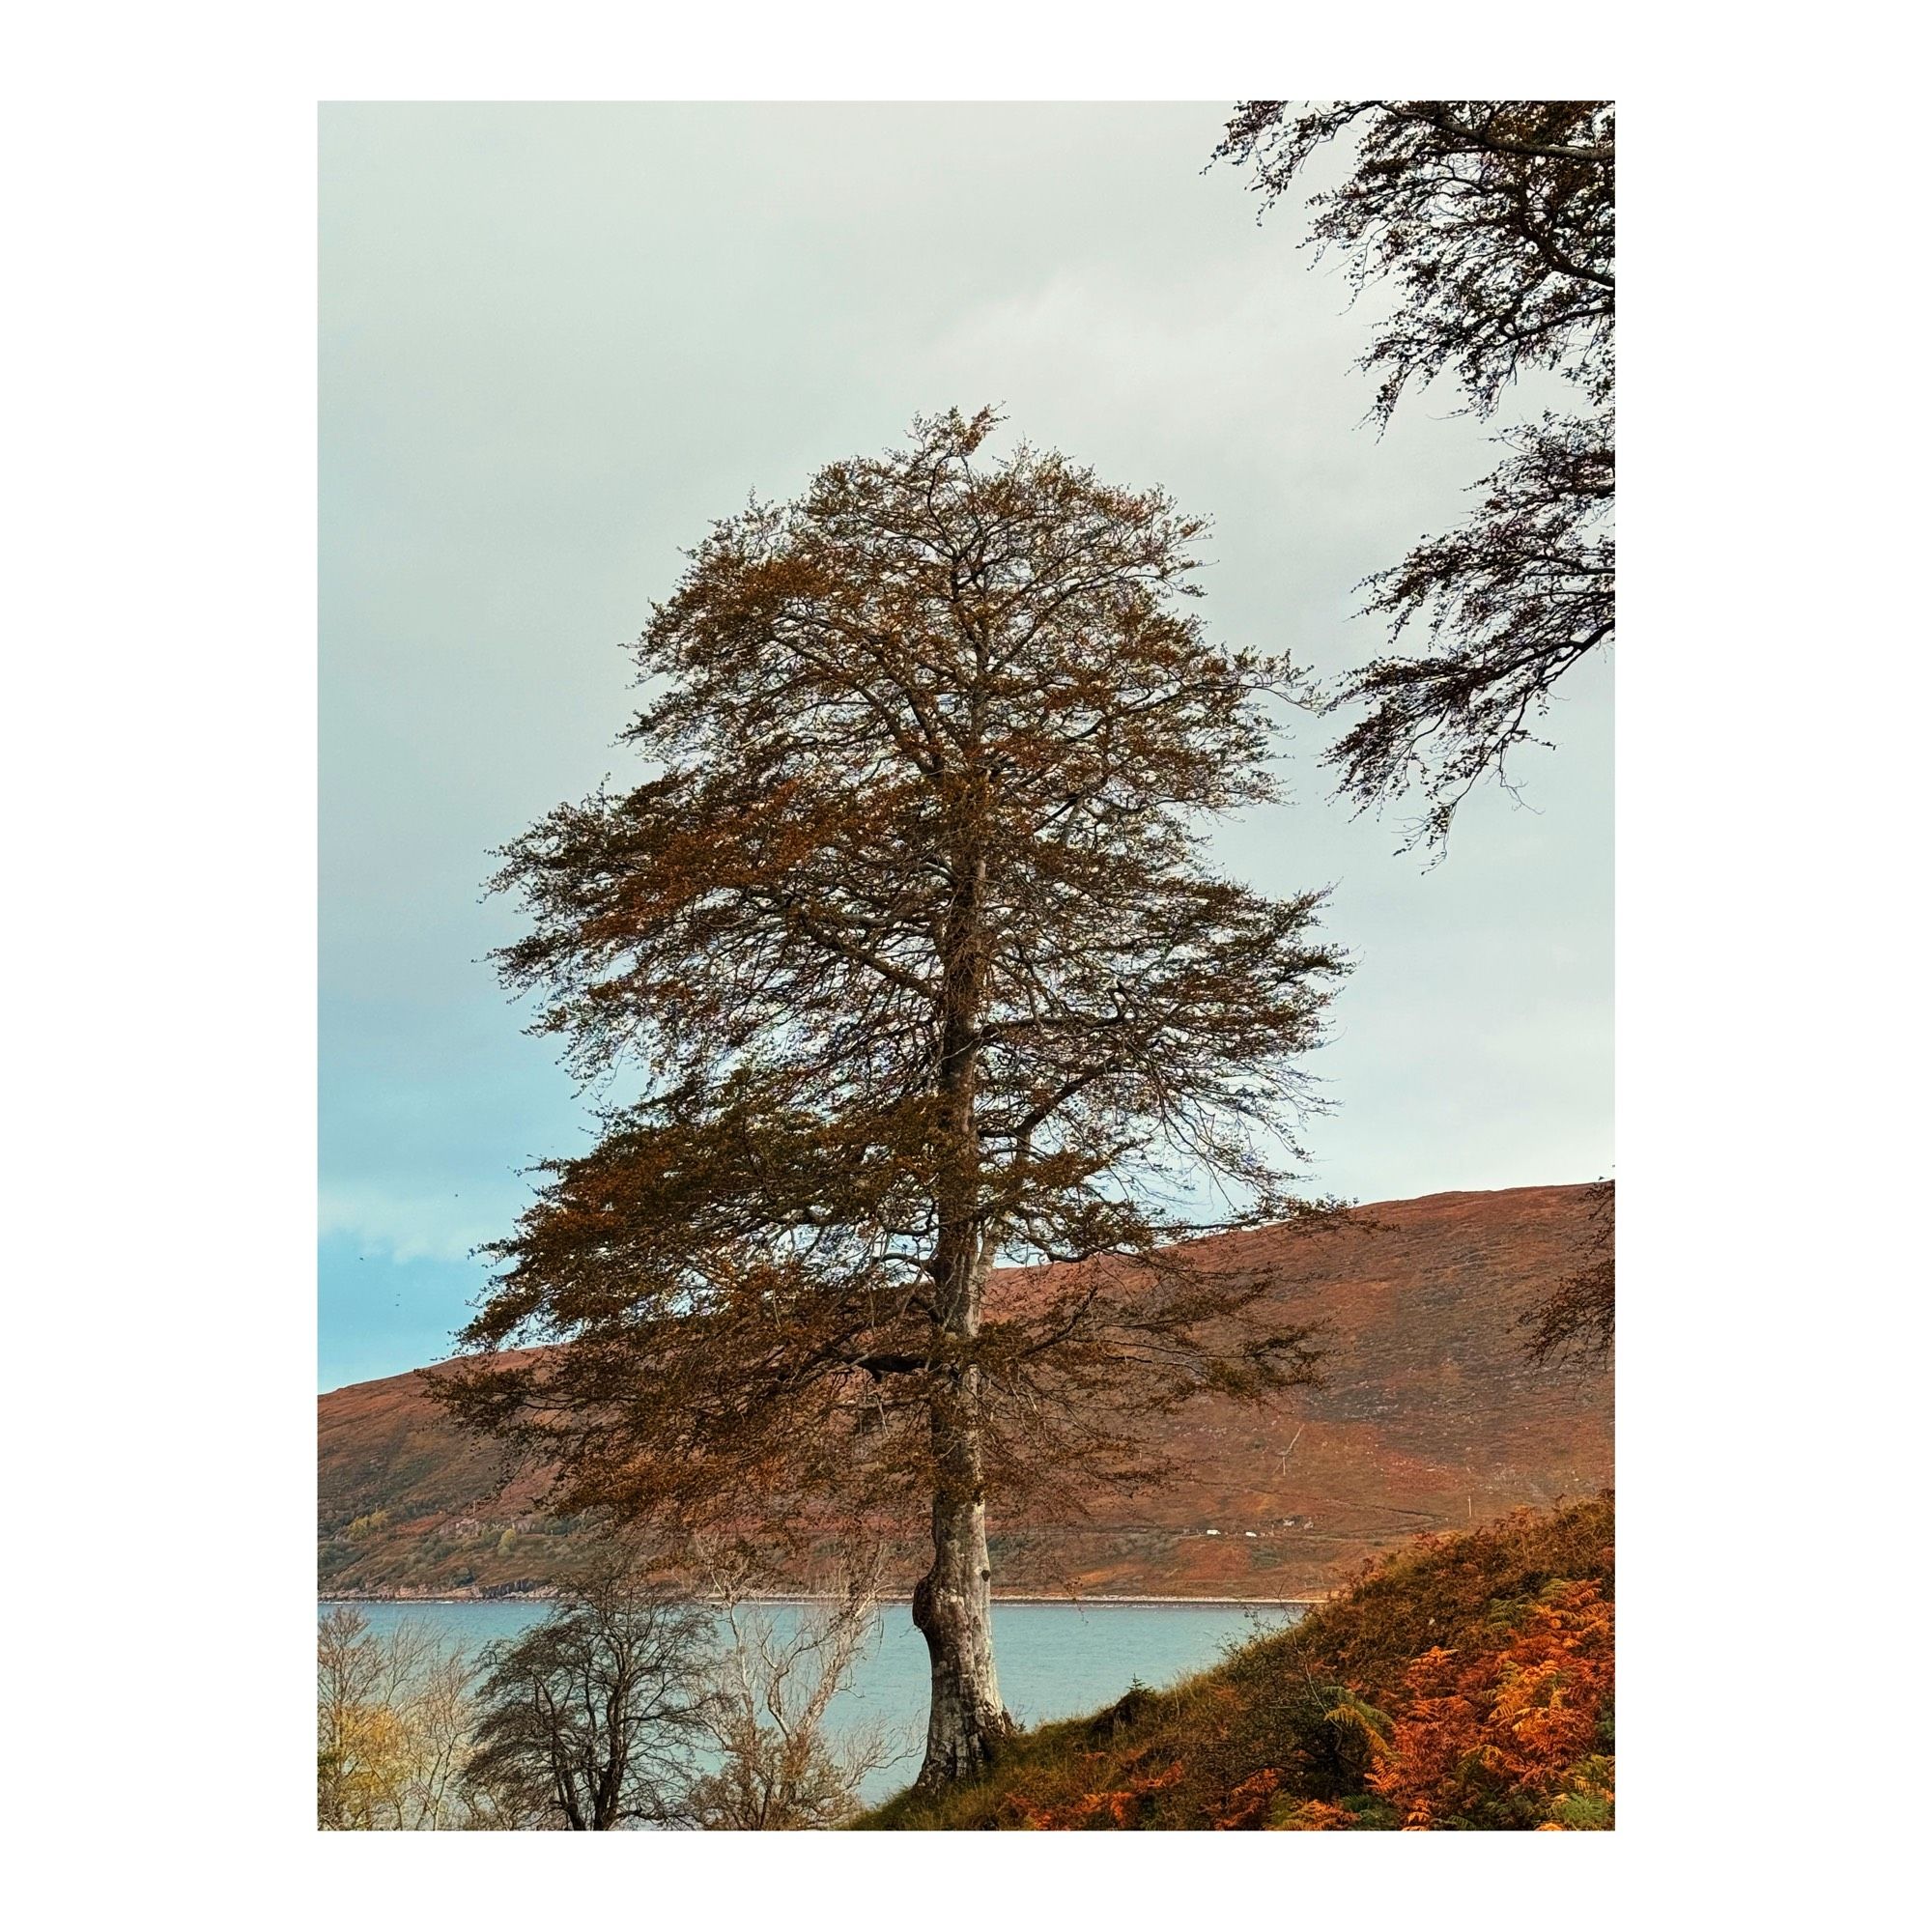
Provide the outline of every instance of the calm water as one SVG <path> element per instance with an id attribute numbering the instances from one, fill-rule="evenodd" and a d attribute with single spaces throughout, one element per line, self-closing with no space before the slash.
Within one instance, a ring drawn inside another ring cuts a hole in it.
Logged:
<path id="1" fill-rule="evenodd" d="M 1227 1647 L 1293 1619 L 1296 1610 L 1270 1606 L 998 1604 L 993 1614 L 1002 1696 L 1016 1718 L 1030 1724 L 1089 1713 L 1119 1697 L 1134 1678 L 1157 1688 L 1214 1663 Z M 927 1652 L 903 1605 L 884 1609 L 872 1644 L 834 1707 L 834 1722 L 883 1721 L 909 1754 L 868 1780 L 864 1795 L 875 1801 L 905 1785 L 917 1770 L 928 1694 Z M 548 1613 L 546 1602 L 497 1600 L 455 1603 L 373 1603 L 355 1605 L 379 1634 L 405 1618 L 428 1623 L 471 1654 L 495 1638 L 514 1635 Z M 770 1612 L 782 1631 L 799 1611 L 776 1605 Z"/>

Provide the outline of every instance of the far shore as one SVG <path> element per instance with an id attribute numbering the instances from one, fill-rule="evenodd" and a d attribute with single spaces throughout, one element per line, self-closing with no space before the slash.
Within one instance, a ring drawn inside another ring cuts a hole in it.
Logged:
<path id="1" fill-rule="evenodd" d="M 1050 1605 L 1075 1608 L 1099 1607 L 1195 1607 L 1243 1609 L 1315 1608 L 1324 1598 L 1268 1599 L 1180 1596 L 1080 1596 L 1065 1594 L 995 1593 L 992 1600 L 996 1608 L 1003 1605 Z M 489 1595 L 477 1593 L 439 1594 L 359 1593 L 320 1595 L 320 1605 L 449 1605 L 536 1603 L 554 1601 L 560 1593 L 554 1588 Z M 842 1602 L 843 1598 L 830 1594 L 774 1594 L 749 1597 L 741 1601 L 773 1606 Z M 906 1605 L 912 1601 L 909 1594 L 881 1596 L 880 1605 Z M 718 1602 L 717 1598 L 696 1598 L 697 1602 Z"/>

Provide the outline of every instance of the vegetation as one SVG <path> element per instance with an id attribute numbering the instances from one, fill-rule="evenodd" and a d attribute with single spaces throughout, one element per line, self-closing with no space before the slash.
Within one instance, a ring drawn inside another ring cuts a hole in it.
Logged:
<path id="1" fill-rule="evenodd" d="M 357 1610 L 337 1605 L 321 1619 L 318 1640 L 318 1824 L 324 1830 L 402 1830 L 515 1829 L 536 1823 L 536 1814 L 510 1793 L 484 1779 L 470 1777 L 474 1666 L 425 1625 L 406 1619 L 379 1637 Z"/>
<path id="2" fill-rule="evenodd" d="M 1607 1497 L 1548 1513 L 1520 1512 L 1484 1530 L 1414 1542 L 1296 1625 L 1236 1649 L 1221 1665 L 1164 1692 L 1134 1686 L 1115 1706 L 1089 1719 L 1050 1725 L 1017 1740 L 988 1776 L 947 1793 L 910 1791 L 860 1820 L 863 1829 L 1607 1830 L 1613 1821 L 1613 1504 Z"/>
<path id="3" fill-rule="evenodd" d="M 1522 1315 L 1520 1324 L 1529 1330 L 1528 1350 L 1535 1361 L 1566 1360 L 1583 1365 L 1609 1365 L 1614 1350 L 1615 1313 L 1615 1183 L 1606 1179 L 1594 1183 L 1589 1192 L 1591 1225 L 1582 1261 L 1545 1298 Z"/>
<path id="4" fill-rule="evenodd" d="M 513 1792 L 521 1810 L 570 1831 L 608 1831 L 640 1823 L 667 1825 L 680 1821 L 683 1796 L 696 1776 L 694 1747 L 705 1730 L 706 1668 L 712 1652 L 711 1619 L 699 1605 L 676 1602 L 620 1573 L 595 1580 L 521 1636 L 484 1651 L 478 1722 L 464 1779 L 470 1788 Z"/>
<path id="5" fill-rule="evenodd" d="M 1202 852 L 1208 818 L 1276 797 L 1263 697 L 1281 668 L 1213 641 L 1188 606 L 1203 526 L 1159 493 L 1120 490 L 1052 452 L 980 463 L 993 413 L 917 420 L 908 449 L 829 465 L 795 504 L 754 506 L 714 527 L 637 647 L 652 698 L 628 734 L 654 773 L 633 790 L 557 809 L 508 848 L 496 887 L 520 895 L 531 928 L 498 962 L 583 1078 L 631 1073 L 642 1097 L 606 1110 L 595 1149 L 547 1165 L 541 1195 L 495 1253 L 502 1272 L 463 1340 L 479 1360 L 427 1385 L 462 1419 L 558 1469 L 557 1505 L 689 1530 L 755 1521 L 780 1540 L 825 1514 L 928 1527 L 933 1556 L 913 1602 L 933 1667 L 926 1783 L 982 1769 L 1008 1731 L 992 1653 L 986 1508 L 1156 1474 L 1155 1419 L 1205 1388 L 1256 1399 L 1313 1378 L 1308 1330 L 1259 1315 L 1267 1277 L 1199 1273 L 1166 1243 L 1204 1228 L 1162 1203 L 1182 1192 L 1230 1200 L 1216 1227 L 1286 1220 L 1304 1208 L 1287 1190 L 1309 1050 L 1344 959 L 1316 935 L 1320 892 L 1273 901 L 1211 871 Z M 995 1258 L 1110 1264 L 1034 1279 L 1028 1294 L 987 1306 Z"/>
<path id="6" fill-rule="evenodd" d="M 842 1824 L 856 1814 L 862 1780 L 898 1755 L 887 1729 L 877 1722 L 851 1724 L 835 1732 L 828 1721 L 832 1701 L 877 1634 L 878 1562 L 850 1572 L 838 1595 L 781 1613 L 747 1600 L 753 1571 L 741 1561 L 711 1564 L 709 1574 L 727 1639 L 705 1719 L 719 1767 L 693 1785 L 687 1804 L 692 1819 L 701 1830 L 818 1830 Z"/>
<path id="7" fill-rule="evenodd" d="M 785 1621 L 746 1602 L 747 1567 L 714 1562 L 724 1596 L 712 1605 L 671 1595 L 616 1564 L 568 1593 L 542 1622 L 470 1660 L 422 1622 L 406 1618 L 378 1637 L 358 1610 L 337 1605 L 320 1620 L 318 1655 L 318 1821 L 323 1830 L 615 1830 L 645 1826 L 764 1831 L 825 1828 L 853 1816 L 861 1779 L 895 1755 L 883 1729 L 862 1726 L 834 1734 L 826 1715 L 874 1631 L 876 1566 L 827 1605 L 807 1607 Z"/>
<path id="8" fill-rule="evenodd" d="M 1355 288 L 1388 279 L 1399 298 L 1359 361 L 1378 382 L 1373 412 L 1385 425 L 1404 394 L 1445 374 L 1462 388 L 1466 410 L 1488 419 L 1525 370 L 1554 371 L 1573 384 L 1577 403 L 1504 432 L 1505 459 L 1480 484 L 1481 505 L 1458 530 L 1420 542 L 1401 562 L 1368 579 L 1366 612 L 1388 620 L 1392 643 L 1420 629 L 1423 648 L 1380 657 L 1344 677 L 1324 700 L 1327 711 L 1361 702 L 1368 710 L 1327 753 L 1342 794 L 1366 810 L 1419 787 L 1427 806 L 1409 838 L 1442 848 L 1459 804 L 1487 774 L 1506 781 L 1508 753 L 1526 740 L 1559 678 L 1614 636 L 1614 260 L 1615 107 L 1611 101 L 1350 100 L 1318 106 L 1257 100 L 1240 104 L 1215 156 L 1253 168 L 1253 185 L 1272 207 L 1332 142 L 1352 143 L 1351 170 L 1338 186 L 1311 196 L 1309 244 L 1343 254 Z"/>

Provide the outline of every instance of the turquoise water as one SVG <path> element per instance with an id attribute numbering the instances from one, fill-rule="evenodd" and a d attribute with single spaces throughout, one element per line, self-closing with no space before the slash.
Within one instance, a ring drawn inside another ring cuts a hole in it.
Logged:
<path id="1" fill-rule="evenodd" d="M 1013 1604 L 995 1605 L 994 1633 L 1002 1694 L 1009 1711 L 1028 1725 L 1086 1714 L 1118 1698 L 1134 1679 L 1155 1688 L 1215 1663 L 1227 1648 L 1293 1619 L 1299 1612 L 1284 1606 Z M 863 1795 L 876 1801 L 904 1786 L 917 1770 L 928 1694 L 927 1654 L 906 1605 L 884 1608 L 869 1647 L 833 1709 L 833 1724 L 883 1723 L 906 1755 L 868 1779 Z M 471 1655 L 493 1639 L 514 1635 L 544 1616 L 550 1606 L 539 1600 L 454 1602 L 362 1603 L 355 1606 L 380 1634 L 404 1618 L 430 1624 Z M 769 1611 L 781 1630 L 800 1613 L 794 1606 L 773 1605 Z"/>

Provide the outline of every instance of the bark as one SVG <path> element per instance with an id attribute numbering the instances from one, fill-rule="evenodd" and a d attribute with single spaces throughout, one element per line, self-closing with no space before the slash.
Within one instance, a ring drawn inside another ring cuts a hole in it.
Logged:
<path id="1" fill-rule="evenodd" d="M 1013 1727 L 1000 1699 L 993 1649 L 990 1608 L 990 1570 L 985 1532 L 980 1433 L 970 1420 L 977 1398 L 977 1370 L 963 1371 L 957 1394 L 934 1404 L 933 1431 L 941 1476 L 932 1510 L 933 1563 L 914 1591 L 912 1618 L 925 1638 L 930 1658 L 931 1694 L 926 1750 L 917 1785 L 929 1789 L 978 1775 L 992 1762 Z"/>
<path id="2" fill-rule="evenodd" d="M 943 943 L 944 976 L 939 1070 L 946 1152 L 939 1197 L 939 1230 L 933 1264 L 940 1328 L 947 1344 L 959 1351 L 948 1384 L 931 1405 L 935 1492 L 932 1513 L 933 1563 L 915 1590 L 912 1614 L 929 1648 L 931 1697 L 926 1752 L 917 1783 L 926 1789 L 973 1776 L 989 1765 L 1012 1727 L 999 1696 L 990 1616 L 990 1565 L 985 1533 L 979 1373 L 968 1357 L 979 1329 L 982 1291 L 990 1261 L 982 1214 L 975 1105 L 987 952 L 982 911 L 986 880 L 984 852 L 976 829 L 961 840 L 955 859 L 955 892 Z M 979 810 L 985 810 L 984 779 L 976 787 Z"/>

